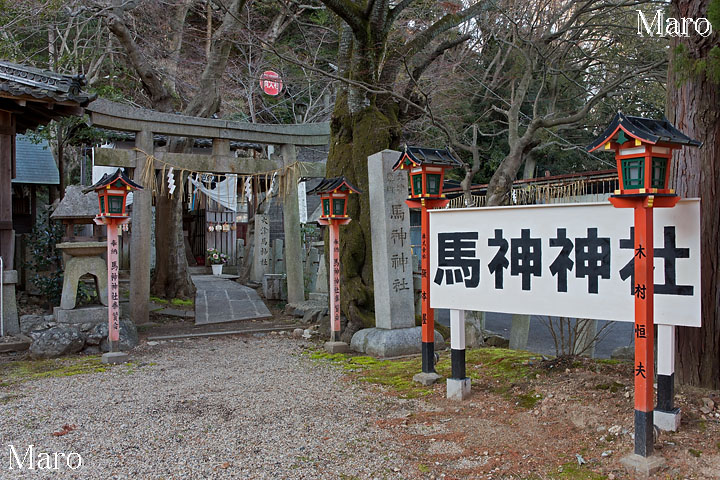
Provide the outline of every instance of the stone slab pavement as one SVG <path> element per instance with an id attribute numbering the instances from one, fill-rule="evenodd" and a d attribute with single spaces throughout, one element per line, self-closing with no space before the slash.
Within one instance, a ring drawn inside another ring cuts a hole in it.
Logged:
<path id="1" fill-rule="evenodd" d="M 197 289 L 195 304 L 195 324 L 199 325 L 266 318 L 272 317 L 271 313 L 256 291 L 231 280 L 211 275 L 195 275 L 192 279 Z"/>

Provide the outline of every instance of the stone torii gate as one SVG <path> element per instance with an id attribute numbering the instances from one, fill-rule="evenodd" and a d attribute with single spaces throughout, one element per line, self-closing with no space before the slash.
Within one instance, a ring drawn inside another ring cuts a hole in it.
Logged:
<path id="1" fill-rule="evenodd" d="M 279 169 L 297 162 L 296 146 L 327 146 L 331 137 L 329 122 L 303 125 L 270 125 L 201 118 L 153 111 L 99 99 L 86 107 L 92 125 L 113 130 L 135 132 L 135 147 L 177 168 L 211 173 L 248 175 Z M 288 169 L 288 188 L 284 203 L 284 222 L 286 267 L 289 303 L 304 302 L 304 288 L 297 186 L 298 178 L 297 169 Z M 148 302 L 150 290 L 150 249 L 131 247 L 131 283 L 130 298 L 131 318 L 135 324 L 148 321 Z M 132 226 L 132 244 L 137 245 L 151 245 L 152 192 L 146 190 L 134 192 Z M 159 152 L 154 156 L 153 134 L 212 139 L 212 155 Z M 149 160 L 143 153 L 129 150 L 98 149 L 95 158 L 96 165 L 134 168 L 134 180 L 138 182 Z M 280 145 L 280 159 L 257 159 L 250 157 L 235 157 L 230 150 L 230 141 Z M 307 177 L 325 177 L 325 163 L 302 162 L 301 169 Z"/>

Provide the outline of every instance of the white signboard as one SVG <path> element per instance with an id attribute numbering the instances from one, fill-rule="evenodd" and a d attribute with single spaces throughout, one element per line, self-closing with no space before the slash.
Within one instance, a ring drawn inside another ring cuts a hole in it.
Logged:
<path id="1" fill-rule="evenodd" d="M 298 183 L 298 187 L 297 191 L 299 211 L 300 223 L 307 223 L 308 219 L 307 210 L 307 203 L 306 182 L 302 181 Z"/>
<path id="2" fill-rule="evenodd" d="M 634 321 L 634 295 L 644 295 L 644 285 L 634 285 L 633 208 L 618 209 L 607 203 L 547 205 L 435 210 L 430 211 L 430 291 L 432 308 L 441 308 L 624 321 Z M 654 209 L 655 324 L 699 327 L 701 323 L 700 298 L 700 201 L 696 199 L 683 200 L 674 208 Z"/>

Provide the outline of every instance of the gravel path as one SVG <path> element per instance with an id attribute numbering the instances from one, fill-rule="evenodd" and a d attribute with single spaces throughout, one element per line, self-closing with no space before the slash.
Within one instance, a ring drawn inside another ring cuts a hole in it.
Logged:
<path id="1" fill-rule="evenodd" d="M 271 479 L 406 478 L 412 467 L 402 459 L 403 451 L 387 432 L 375 425 L 379 419 L 402 416 L 414 410 L 416 403 L 372 394 L 371 390 L 345 381 L 342 372 L 328 364 L 313 361 L 301 354 L 304 343 L 290 338 L 269 335 L 261 338 L 249 337 L 197 339 L 140 347 L 132 353 L 135 366 L 117 366 L 104 373 L 37 380 L 0 389 L 0 397 L 7 396 L 0 404 L 0 478 L 157 479 L 193 479 L 236 478 Z M 84 464 L 75 472 L 62 463 L 60 469 L 51 473 L 9 471 L 12 444 L 21 456 L 32 443 L 36 452 L 78 452 Z M 62 436 L 52 436 L 67 423 L 78 428 Z"/>

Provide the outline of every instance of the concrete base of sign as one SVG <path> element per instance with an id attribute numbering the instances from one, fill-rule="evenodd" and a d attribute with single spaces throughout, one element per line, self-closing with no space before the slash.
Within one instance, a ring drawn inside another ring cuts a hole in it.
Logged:
<path id="1" fill-rule="evenodd" d="M 655 409 L 653 415 L 654 425 L 661 430 L 666 431 L 678 431 L 681 421 L 681 412 L 679 408 L 677 408 L 671 411 L 666 411 Z"/>
<path id="2" fill-rule="evenodd" d="M 443 377 L 438 374 L 433 372 L 430 373 L 422 372 L 413 376 L 413 381 L 421 384 L 425 386 L 429 386 L 433 384 L 437 381 Z"/>
<path id="3" fill-rule="evenodd" d="M 89 306 L 68 310 L 66 310 L 59 307 L 54 307 L 53 314 L 58 323 L 71 324 L 80 324 L 89 323 L 93 325 L 108 322 L 108 307 L 104 306 Z"/>
<path id="4" fill-rule="evenodd" d="M 327 352 L 332 354 L 339 353 L 345 353 L 349 351 L 349 346 L 346 342 L 333 341 L 325 342 L 324 347 Z"/>
<path id="5" fill-rule="evenodd" d="M 628 471 L 646 477 L 653 475 L 665 465 L 665 459 L 657 455 L 646 457 L 636 454 L 631 454 L 619 460 Z"/>
<path id="6" fill-rule="evenodd" d="M 109 364 L 118 364 L 127 363 L 129 360 L 129 355 L 124 352 L 110 352 L 103 354 L 101 359 L 102 363 Z"/>
<path id="7" fill-rule="evenodd" d="M 469 378 L 460 379 L 448 378 L 447 381 L 447 398 L 451 400 L 455 400 L 462 401 L 470 395 L 471 391 L 471 379 Z"/>
<path id="8" fill-rule="evenodd" d="M 411 327 L 409 328 L 386 329 L 376 328 L 363 329 L 354 334 L 351 340 L 350 348 L 355 351 L 378 357 L 392 357 L 406 355 L 417 354 L 421 352 L 422 339 L 421 341 L 422 327 Z M 445 347 L 445 343 L 441 334 L 435 331 L 435 350 L 438 351 Z"/>
<path id="9" fill-rule="evenodd" d="M 509 348 L 515 350 L 525 350 L 527 347 L 530 325 L 530 315 L 525 315 L 513 314 L 511 322 L 511 329 L 509 341 Z"/>

